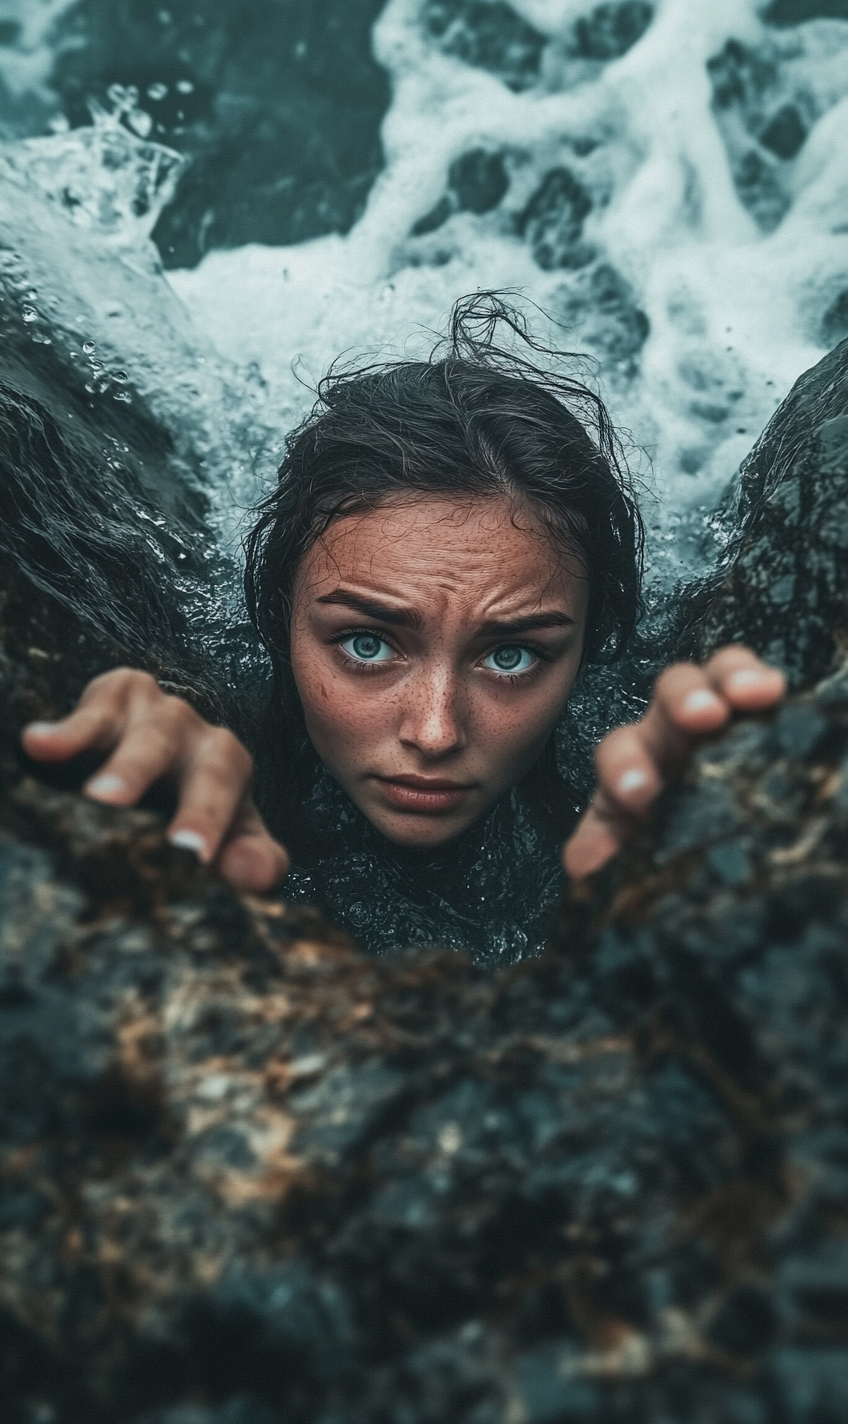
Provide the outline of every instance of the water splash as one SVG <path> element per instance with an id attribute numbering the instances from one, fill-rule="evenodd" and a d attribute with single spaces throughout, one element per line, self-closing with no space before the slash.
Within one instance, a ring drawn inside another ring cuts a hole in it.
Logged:
<path id="1" fill-rule="evenodd" d="M 137 136 L 144 127 L 137 92 L 113 86 L 111 93 L 114 103 L 111 113 L 92 103 L 92 126 L 4 146 L 0 160 L 5 170 L 60 208 L 73 224 L 94 230 L 103 241 L 116 245 L 138 245 L 149 237 L 164 206 L 174 194 L 185 160 L 176 152 L 156 143 L 139 144 L 121 121 L 129 122 Z"/>
<path id="2" fill-rule="evenodd" d="M 704 522 L 784 392 L 842 330 L 848 286 L 848 189 L 845 184 L 844 137 L 848 99 L 848 23 L 823 18 L 783 31 L 764 24 L 759 0 L 592 5 L 578 0 L 523 0 L 510 6 L 474 0 L 390 0 L 375 29 L 375 52 L 392 75 L 393 103 L 382 127 L 386 166 L 354 231 L 284 248 L 253 246 L 208 255 L 197 271 L 172 273 L 170 281 L 223 352 L 256 363 L 282 406 L 298 402 L 290 362 L 300 356 L 300 374 L 315 378 L 341 349 L 407 348 L 416 324 L 437 329 L 454 298 L 479 286 L 519 288 L 562 323 L 561 342 L 592 354 L 614 413 L 648 455 L 659 504 L 652 512 L 654 565 L 665 582 L 704 559 Z"/>

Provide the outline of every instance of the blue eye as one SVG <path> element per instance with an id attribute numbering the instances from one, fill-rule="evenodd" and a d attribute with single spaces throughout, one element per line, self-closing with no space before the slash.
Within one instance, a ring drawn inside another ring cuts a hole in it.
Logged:
<path id="1" fill-rule="evenodd" d="M 507 644 L 496 649 L 485 658 L 483 666 L 500 673 L 515 674 L 527 671 L 535 664 L 536 658 L 530 649 L 519 645 Z"/>
<path id="2" fill-rule="evenodd" d="M 375 633 L 362 632 L 353 635 L 344 640 L 340 645 L 349 656 L 359 662 L 383 662 L 391 659 L 393 655 L 393 650 L 387 642 Z"/>

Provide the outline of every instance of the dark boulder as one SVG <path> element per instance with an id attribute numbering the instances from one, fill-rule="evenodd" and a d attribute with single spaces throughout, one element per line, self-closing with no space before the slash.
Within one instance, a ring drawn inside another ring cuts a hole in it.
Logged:
<path id="1" fill-rule="evenodd" d="M 784 669 L 794 687 L 807 687 L 826 674 L 848 643 L 848 340 L 843 342 L 795 384 L 743 466 L 724 516 L 730 540 L 718 570 L 686 604 L 687 632 L 680 647 L 702 657 L 727 641 L 743 641 Z"/>
<path id="2" fill-rule="evenodd" d="M 383 1424 L 702 1423 L 822 1424 L 848 1414 L 848 974 L 848 678 L 824 629 L 837 626 L 843 559 L 828 520 L 839 505 L 839 462 L 827 435 L 844 410 L 843 351 L 801 381 L 745 469 L 735 550 L 702 611 L 705 638 L 780 633 L 790 667 L 814 686 L 772 717 L 741 722 L 703 749 L 637 844 L 596 882 L 571 890 L 549 956 L 491 977 L 450 953 L 368 960 L 312 914 L 238 897 L 164 840 L 155 812 L 111 812 L 24 775 L 15 750 L 19 722 L 64 700 L 68 641 L 94 663 L 109 650 L 65 607 L 6 576 L 3 634 L 4 797 L 0 809 L 0 1348 L 4 1405 L 11 1424 Z M 780 619 L 758 569 L 790 551 L 801 574 L 804 540 L 817 557 L 806 595 Z M 815 653 L 801 657 L 806 619 Z"/>

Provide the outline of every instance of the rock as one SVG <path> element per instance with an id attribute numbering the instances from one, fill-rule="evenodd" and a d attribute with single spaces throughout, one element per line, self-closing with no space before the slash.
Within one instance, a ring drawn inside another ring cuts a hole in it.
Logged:
<path id="1" fill-rule="evenodd" d="M 846 1124 L 844 935 L 848 926 L 848 679 L 843 673 L 767 722 L 746 722 L 705 750 L 644 841 L 598 885 L 571 896 L 551 956 L 491 979 L 454 954 L 367 961 L 316 919 L 274 902 L 243 902 L 162 838 L 155 816 L 98 809 L 73 795 L 22 781 L 4 805 L 0 843 L 0 1045 L 0 1261 L 5 1393 L 12 1420 L 168 1421 L 393 1421 L 742 1419 L 809 1421 L 840 1416 L 848 1402 L 848 1349 L 843 1344 Z"/>
<path id="2" fill-rule="evenodd" d="M 13 1424 L 528 1424 L 572 1420 L 585 1424 L 822 1424 L 848 1413 L 848 1116 L 845 945 L 848 915 L 848 679 L 824 633 L 840 592 L 830 569 L 842 552 L 826 521 L 839 491 L 843 350 L 799 383 L 745 469 L 735 561 L 700 598 L 707 640 L 742 616 L 773 634 L 773 588 L 757 581 L 753 540 L 773 535 L 776 559 L 814 547 L 810 602 L 794 603 L 780 630 L 799 677 L 817 683 L 770 718 L 742 721 L 704 748 L 633 848 L 596 881 L 570 891 L 549 955 L 493 977 L 448 953 L 369 960 L 311 913 L 237 896 L 165 839 L 155 810 L 113 811 L 32 778 L 14 750 L 20 720 L 47 711 L 105 646 L 73 610 L 4 571 L 0 873 L 0 1337 L 4 1407 Z M 812 523 L 771 514 L 773 493 L 795 488 Z M 802 657 L 805 618 L 814 652 Z"/>
<path id="3" fill-rule="evenodd" d="M 686 604 L 688 631 L 681 636 L 680 650 L 702 657 L 727 641 L 743 641 L 785 670 L 793 687 L 808 687 L 824 675 L 848 646 L 848 505 L 848 341 L 844 341 L 811 370 L 803 375 L 780 407 L 743 466 L 725 517 L 731 537 L 719 569 Z"/>

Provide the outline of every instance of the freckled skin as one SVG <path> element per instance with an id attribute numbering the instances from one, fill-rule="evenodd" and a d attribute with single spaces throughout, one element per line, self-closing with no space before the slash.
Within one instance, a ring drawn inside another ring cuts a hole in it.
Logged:
<path id="1" fill-rule="evenodd" d="M 304 557 L 295 582 L 291 648 L 293 671 L 311 739 L 321 759 L 353 801 L 385 836 L 399 844 L 428 847 L 449 841 L 488 811 L 537 761 L 574 685 L 582 654 L 589 583 L 577 558 L 567 559 L 533 515 L 495 498 L 472 504 L 434 498 L 410 498 L 334 522 Z M 414 626 L 399 625 L 323 598 L 352 595 L 413 619 Z M 503 647 L 526 649 L 521 662 L 533 661 L 530 671 L 511 678 L 492 664 Z M 483 626 L 543 615 L 559 617 L 561 624 L 508 634 Z M 429 791 L 392 786 L 394 778 L 422 778 L 457 788 Z M 359 662 L 337 641 L 343 634 L 348 648 L 380 646 L 381 661 Z M 370 643 L 351 642 L 357 634 L 372 634 Z"/>

